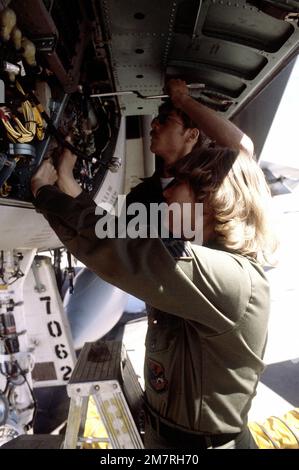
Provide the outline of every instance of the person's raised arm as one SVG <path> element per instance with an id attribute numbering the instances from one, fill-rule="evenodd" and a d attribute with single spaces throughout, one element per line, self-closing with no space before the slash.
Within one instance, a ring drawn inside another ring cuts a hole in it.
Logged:
<path id="1" fill-rule="evenodd" d="M 215 111 L 200 103 L 189 95 L 189 91 L 184 80 L 176 79 L 170 79 L 167 84 L 166 87 L 174 106 L 180 109 L 188 115 L 194 122 L 208 137 L 216 142 L 220 146 L 243 151 L 247 154 L 252 157 L 254 153 L 254 146 L 252 140 L 236 126 L 230 121 Z"/>

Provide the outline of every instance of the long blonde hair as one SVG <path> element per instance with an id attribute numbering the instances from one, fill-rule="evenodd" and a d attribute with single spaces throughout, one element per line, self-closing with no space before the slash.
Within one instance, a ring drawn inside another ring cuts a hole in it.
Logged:
<path id="1" fill-rule="evenodd" d="M 234 252 L 257 259 L 260 263 L 271 262 L 271 257 L 277 247 L 277 240 L 273 231 L 270 217 L 271 195 L 263 173 L 256 160 L 244 153 L 229 149 L 228 148 L 205 148 L 199 152 L 193 152 L 179 161 L 173 169 L 174 175 L 180 180 L 184 180 L 189 183 L 197 201 L 207 204 L 212 213 L 214 225 L 215 241 L 227 249 Z"/>

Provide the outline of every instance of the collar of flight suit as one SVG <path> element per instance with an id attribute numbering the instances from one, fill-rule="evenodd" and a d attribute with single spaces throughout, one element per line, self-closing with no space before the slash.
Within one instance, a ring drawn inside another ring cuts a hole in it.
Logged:
<path id="1" fill-rule="evenodd" d="M 173 258 L 177 260 L 181 259 L 188 260 L 192 260 L 193 256 L 192 251 L 190 247 L 190 243 L 186 241 L 180 239 L 170 238 L 163 238 L 162 241 L 164 245 L 167 249 Z"/>

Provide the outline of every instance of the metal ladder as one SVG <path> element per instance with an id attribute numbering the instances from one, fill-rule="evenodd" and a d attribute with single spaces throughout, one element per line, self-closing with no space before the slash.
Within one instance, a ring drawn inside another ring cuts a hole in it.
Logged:
<path id="1" fill-rule="evenodd" d="M 137 449 L 143 448 L 141 436 L 137 428 L 141 416 L 142 390 L 122 342 L 118 341 L 100 341 L 93 343 L 86 343 L 81 352 L 67 388 L 68 395 L 71 399 L 63 449 L 74 449 L 78 447 L 80 441 L 84 440 L 83 436 L 86 420 L 89 400 L 92 395 L 108 437 L 109 448 L 116 449 Z"/>

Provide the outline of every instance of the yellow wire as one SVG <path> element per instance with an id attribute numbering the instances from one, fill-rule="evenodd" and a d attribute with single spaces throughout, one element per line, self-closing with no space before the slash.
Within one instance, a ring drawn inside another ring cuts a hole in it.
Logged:
<path id="1" fill-rule="evenodd" d="M 28 99 L 22 103 L 22 110 L 25 120 L 25 126 L 26 132 L 21 124 L 21 127 L 19 121 L 17 126 L 19 126 L 23 135 L 22 139 L 29 139 L 28 131 L 32 135 L 37 137 L 39 140 L 43 140 L 45 134 L 44 129 L 44 121 L 39 110 L 39 106 L 33 105 L 31 103 Z M 25 92 L 20 83 L 17 80 L 16 86 L 20 93 L 25 96 Z M 42 112 L 43 110 L 42 105 L 40 107 Z"/>
<path id="2" fill-rule="evenodd" d="M 40 113 L 36 106 L 32 106 L 28 100 L 22 103 L 22 110 L 25 121 L 24 125 L 19 118 L 15 116 L 12 117 L 12 123 L 7 119 L 1 119 L 3 124 L 6 129 L 8 137 L 12 142 L 27 143 L 31 142 L 34 138 L 36 136 L 39 140 L 43 140 L 44 136 L 44 122 Z"/>
<path id="3" fill-rule="evenodd" d="M 17 132 L 12 126 L 9 121 L 8 121 L 1 119 L 2 122 L 7 131 L 8 137 L 14 143 L 18 141 L 21 137 L 20 133 Z"/>
<path id="4" fill-rule="evenodd" d="M 25 93 L 22 87 L 18 81 L 16 81 L 16 86 L 17 88 L 20 92 L 21 93 L 24 95 L 25 95 Z"/>
<path id="5" fill-rule="evenodd" d="M 22 103 L 22 110 L 25 121 L 25 127 L 31 134 L 35 135 L 36 133 L 36 128 L 37 126 L 35 121 L 34 123 L 34 116 L 33 109 L 29 101 L 27 99 L 26 101 Z"/>

